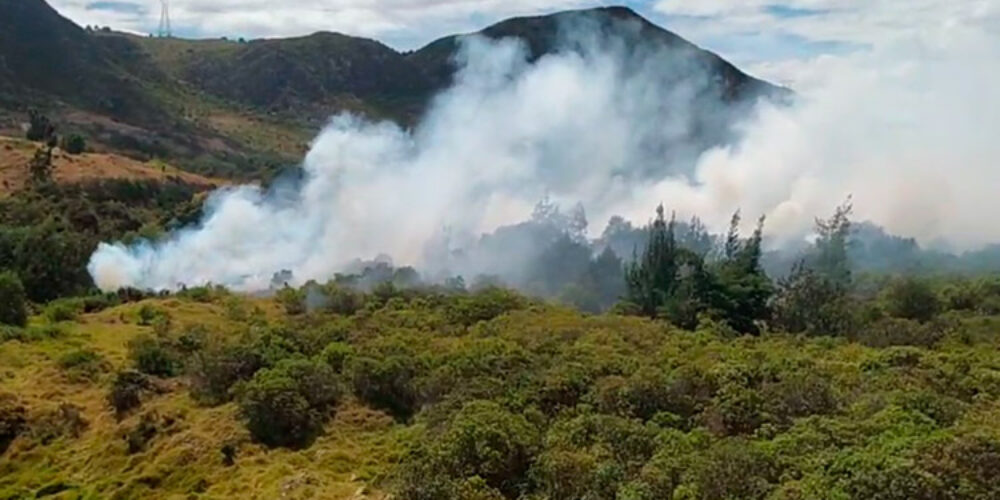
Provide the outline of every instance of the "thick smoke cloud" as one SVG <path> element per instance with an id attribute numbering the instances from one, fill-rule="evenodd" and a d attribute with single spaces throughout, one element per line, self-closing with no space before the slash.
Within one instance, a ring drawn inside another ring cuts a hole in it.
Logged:
<path id="1" fill-rule="evenodd" d="M 529 64 L 522 44 L 512 40 L 466 39 L 454 87 L 439 96 L 423 122 L 414 131 L 348 116 L 336 116 L 315 141 L 303 164 L 305 179 L 300 185 L 266 192 L 255 186 L 228 188 L 212 195 L 201 225 L 172 234 L 167 240 L 132 246 L 103 244 L 91 259 L 90 270 L 101 289 L 129 286 L 164 289 L 212 282 L 246 290 L 266 289 L 274 272 L 291 269 L 297 281 L 328 278 L 357 258 L 389 253 L 398 263 L 415 265 L 429 274 L 455 272 L 450 250 L 471 246 L 480 234 L 529 218 L 536 202 L 547 195 L 563 206 L 581 202 L 590 220 L 602 223 L 616 214 L 641 223 L 660 201 L 683 216 L 698 214 L 713 228 L 724 228 L 733 209 L 769 216 L 768 232 L 778 242 L 802 239 L 815 215 L 824 213 L 853 193 L 858 215 L 927 242 L 942 238 L 965 248 L 1000 240 L 1000 228 L 982 217 L 998 204 L 993 193 L 1000 180 L 1000 143 L 993 137 L 1000 126 L 1000 45 L 995 34 L 976 26 L 952 26 L 924 39 L 898 41 L 850 56 L 819 59 L 804 69 L 799 102 L 790 108 L 761 103 L 752 119 L 732 124 L 742 139 L 732 145 L 701 152 L 705 145 L 730 136 L 717 122 L 728 116 L 720 103 L 699 98 L 712 80 L 696 64 L 665 68 L 642 63 L 657 54 L 641 53 L 577 26 L 567 35 L 580 50 L 551 55 Z M 516 255 L 500 255 L 459 271 L 488 273 Z M 705 116 L 720 136 L 704 138 Z"/>

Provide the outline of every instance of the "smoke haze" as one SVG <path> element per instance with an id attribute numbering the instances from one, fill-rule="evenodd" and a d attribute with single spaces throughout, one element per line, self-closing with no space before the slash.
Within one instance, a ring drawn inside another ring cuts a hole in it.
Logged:
<path id="1" fill-rule="evenodd" d="M 644 223 L 660 201 L 683 217 L 698 214 L 712 229 L 723 229 L 735 209 L 768 216 L 767 233 L 777 243 L 802 240 L 814 220 L 853 193 L 857 215 L 924 242 L 946 240 L 957 248 L 972 248 L 1000 239 L 1000 226 L 984 219 L 999 203 L 994 191 L 1000 184 L 1000 122 L 1000 35 L 977 25 L 947 26 L 920 39 L 895 40 L 852 55 L 816 59 L 796 69 L 799 97 L 792 107 L 760 102 L 738 122 L 732 106 L 706 96 L 716 83 L 705 68 L 682 56 L 670 67 L 646 63 L 664 55 L 633 49 L 582 24 L 565 29 L 564 38 L 578 50 L 558 52 L 528 64 L 525 47 L 517 41 L 466 38 L 459 56 L 460 70 L 452 87 L 437 98 L 419 126 L 410 132 L 390 123 L 373 123 L 348 115 L 336 116 L 317 138 L 303 162 L 304 181 L 267 190 L 251 185 L 223 189 L 210 196 L 201 224 L 136 246 L 101 244 L 88 266 L 97 286 L 107 290 L 127 286 L 165 290 L 214 282 L 243 290 L 267 289 L 274 272 L 291 270 L 296 282 L 327 279 L 354 260 L 384 254 L 434 275 L 480 273 L 497 274 L 517 260 L 517 248 L 476 259 L 450 260 L 457 250 L 474 246 L 480 235 L 529 218 L 537 201 L 547 196 L 565 208 L 580 202 L 590 220 L 603 225 L 613 214 Z"/>

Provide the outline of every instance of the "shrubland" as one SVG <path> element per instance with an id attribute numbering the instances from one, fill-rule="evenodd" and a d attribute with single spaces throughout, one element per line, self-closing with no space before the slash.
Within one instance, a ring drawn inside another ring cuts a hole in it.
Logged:
<path id="1" fill-rule="evenodd" d="M 242 296 L 214 287 L 161 296 L 123 293 L 59 322 L 60 335 L 13 337 L 1 344 L 0 439 L 6 449 L 0 461 L 0 497 L 17 498 L 57 491 L 72 498 L 273 497 L 460 499 L 993 498 L 999 494 L 993 472 L 1000 441 L 994 421 L 1000 416 L 1000 319 L 990 307 L 1000 289 L 992 279 L 876 279 L 858 276 L 829 310 L 814 311 L 814 295 L 829 303 L 828 295 L 779 284 L 776 292 L 788 317 L 807 320 L 756 321 L 755 331 L 741 332 L 722 315 L 702 310 L 695 325 L 684 329 L 667 318 L 615 313 L 592 315 L 495 287 L 471 291 L 385 286 L 366 292 L 335 283 L 317 285 L 330 300 L 320 307 L 294 306 L 310 294 L 285 292 L 268 299 Z M 58 318 L 46 314 L 31 316 L 27 329 L 41 329 Z M 849 316 L 848 326 L 808 318 Z M 811 281 L 825 275 L 811 266 Z"/>
<path id="2" fill-rule="evenodd" d="M 787 272 L 772 280 L 762 251 L 763 219 L 747 238 L 739 234 L 739 213 L 724 237 L 710 237 L 698 223 L 679 224 L 661 210 L 639 234 L 634 259 L 622 262 L 609 246 L 595 256 L 577 239 L 560 239 L 541 257 L 527 294 L 507 289 L 488 277 L 425 284 L 414 270 L 379 263 L 358 273 L 293 288 L 280 280 L 264 295 L 241 295 L 217 286 L 183 288 L 173 294 L 127 289 L 103 295 L 92 290 L 81 259 L 96 242 L 127 229 L 147 238 L 198 215 L 195 193 L 180 186 L 109 183 L 75 187 L 41 186 L 3 201 L 0 247 L 6 268 L 0 280 L 0 498 L 232 498 L 567 499 L 600 499 L 997 498 L 1000 398 L 1000 278 L 988 275 L 862 273 L 852 261 L 850 205 L 817 224 L 815 242 Z M 562 254 L 578 256 L 573 266 L 556 266 Z"/>

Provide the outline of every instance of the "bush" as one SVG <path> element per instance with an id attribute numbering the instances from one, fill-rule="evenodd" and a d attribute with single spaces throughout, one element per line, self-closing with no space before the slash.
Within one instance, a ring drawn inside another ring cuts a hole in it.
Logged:
<path id="1" fill-rule="evenodd" d="M 17 400 L 14 396 L 7 394 L 0 394 L 0 454 L 4 453 L 9 446 L 26 428 L 26 409 Z"/>
<path id="2" fill-rule="evenodd" d="M 325 364 L 303 359 L 284 360 L 273 368 L 262 370 L 239 388 L 239 405 L 252 437 L 256 440 L 268 446 L 297 448 L 307 446 L 319 434 L 340 396 L 334 373 Z"/>
<path id="3" fill-rule="evenodd" d="M 810 335 L 848 335 L 856 330 L 858 321 L 858 308 L 854 301 L 846 294 L 846 290 L 835 282 L 816 272 L 803 267 L 797 267 L 787 279 L 779 281 L 777 294 L 773 297 L 773 322 L 776 327 L 790 333 L 804 333 Z"/>
<path id="4" fill-rule="evenodd" d="M 524 308 L 529 304 L 522 296 L 512 291 L 496 287 L 490 287 L 472 294 L 455 296 L 449 304 L 446 310 L 446 316 L 449 322 L 470 326 L 478 322 L 490 320 L 508 312 Z"/>
<path id="5" fill-rule="evenodd" d="M 516 498 L 528 485 L 528 471 L 539 448 L 540 438 L 538 430 L 521 415 L 512 413 L 496 403 L 488 401 L 473 401 L 463 406 L 450 421 L 445 432 L 423 448 L 415 450 L 405 458 L 400 470 L 399 494 L 400 498 L 433 498 L 454 497 L 454 493 L 448 494 L 448 490 L 454 491 L 467 480 L 478 477 L 490 488 L 499 491 L 505 498 Z"/>
<path id="6" fill-rule="evenodd" d="M 253 377 L 255 373 L 263 367 L 264 363 L 259 353 L 249 346 L 241 344 L 233 344 L 210 347 L 194 354 L 188 364 L 188 372 L 191 378 L 193 396 L 202 403 L 212 405 L 224 403 L 232 398 L 231 389 L 240 382 L 248 380 Z"/>
<path id="7" fill-rule="evenodd" d="M 86 148 L 86 141 L 83 136 L 77 134 L 73 134 L 63 139 L 62 149 L 72 155 L 78 155 L 84 152 Z"/>
<path id="8" fill-rule="evenodd" d="M 138 313 L 139 325 L 144 326 L 152 326 L 156 320 L 161 317 L 166 316 L 167 313 L 148 304 L 144 304 L 139 308 Z"/>
<path id="9" fill-rule="evenodd" d="M 927 322 L 939 313 L 941 308 L 941 302 L 934 290 L 927 281 L 908 277 L 894 280 L 886 289 L 883 294 L 887 312 L 893 317 L 923 322 Z"/>
<path id="10" fill-rule="evenodd" d="M 129 355 L 139 371 L 145 374 L 162 377 L 172 377 L 179 373 L 181 361 L 173 346 L 165 339 L 148 335 L 139 335 L 128 343 Z"/>
<path id="11" fill-rule="evenodd" d="M 770 457 L 753 443 L 739 439 L 727 439 L 695 458 L 692 465 L 684 476 L 684 481 L 696 494 L 691 497 L 707 500 L 750 499 L 765 499 L 779 479 L 778 470 Z M 855 498 L 877 498 L 873 496 L 860 496 Z"/>
<path id="12" fill-rule="evenodd" d="M 365 307 L 365 295 L 352 289 L 331 284 L 326 286 L 323 291 L 326 299 L 326 304 L 325 308 L 330 312 L 346 316 L 350 316 L 361 310 Z"/>
<path id="13" fill-rule="evenodd" d="M 58 361 L 60 368 L 67 372 L 71 380 L 76 381 L 88 381 L 93 380 L 106 369 L 106 363 L 102 357 L 97 353 L 88 349 L 78 349 L 65 354 Z"/>
<path id="14" fill-rule="evenodd" d="M 59 299 L 48 304 L 45 308 L 43 314 L 50 322 L 55 323 L 66 321 L 74 321 L 84 309 L 84 303 L 77 299 Z"/>
<path id="15" fill-rule="evenodd" d="M 10 272 L 0 272 L 0 324 L 22 327 L 26 325 L 28 316 L 27 305 L 27 300 L 24 288 L 19 278 L 14 274 Z"/>
<path id="16" fill-rule="evenodd" d="M 327 363 L 336 373 L 341 373 L 344 369 L 348 361 L 355 353 L 354 348 L 348 344 L 341 342 L 332 342 L 324 349 L 320 355 L 321 359 Z"/>
<path id="17" fill-rule="evenodd" d="M 121 418 L 131 411 L 141 406 L 143 394 L 151 390 L 152 385 L 147 377 L 141 373 L 133 371 L 124 371 L 117 374 L 108 397 L 109 402 L 115 411 L 118 418 Z"/>
<path id="18" fill-rule="evenodd" d="M 284 307 L 287 315 L 300 315 L 306 313 L 306 295 L 304 291 L 290 287 L 286 286 L 277 292 L 276 297 L 277 301 Z"/>
<path id="19" fill-rule="evenodd" d="M 376 408 L 386 410 L 399 420 L 408 420 L 419 409 L 420 399 L 415 380 L 419 371 L 416 360 L 407 355 L 391 355 L 381 359 L 366 357 L 352 358 L 347 369 L 356 395 L 362 400 Z"/>

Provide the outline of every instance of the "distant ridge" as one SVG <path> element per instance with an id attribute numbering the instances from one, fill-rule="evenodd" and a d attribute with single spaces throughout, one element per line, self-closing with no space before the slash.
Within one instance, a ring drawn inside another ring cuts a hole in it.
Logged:
<path id="1" fill-rule="evenodd" d="M 43 0 L 0 0 L 0 133 L 17 134 L 28 108 L 38 108 L 51 115 L 62 129 L 84 132 L 97 148 L 145 159 L 159 157 L 200 173 L 218 176 L 258 178 L 299 160 L 309 140 L 330 115 L 344 110 L 409 124 L 417 121 L 434 95 L 449 86 L 456 71 L 454 56 L 464 35 L 445 36 L 416 51 L 404 54 L 373 40 L 326 32 L 295 38 L 243 41 L 166 39 L 84 29 L 61 16 Z M 704 135 L 697 148 L 725 140 L 724 128 L 748 103 L 762 96 L 783 97 L 788 91 L 747 75 L 727 61 L 654 24 L 627 7 L 607 7 L 504 20 L 476 33 L 491 38 L 517 37 L 523 40 L 533 60 L 565 48 L 561 42 L 566 27 L 585 23 L 636 51 L 668 48 L 658 60 L 663 67 L 691 67 L 710 73 L 712 84 L 703 97 L 725 103 L 732 112 L 707 116 L 697 125 Z"/>

